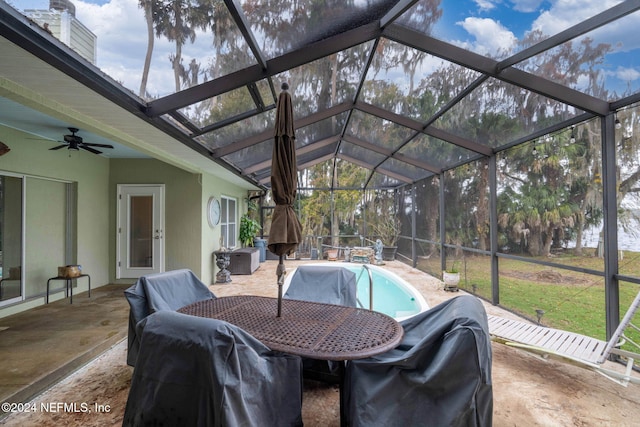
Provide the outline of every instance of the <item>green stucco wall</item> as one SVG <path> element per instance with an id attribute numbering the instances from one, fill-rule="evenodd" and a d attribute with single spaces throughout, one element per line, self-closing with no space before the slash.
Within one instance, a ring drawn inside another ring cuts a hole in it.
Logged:
<path id="1" fill-rule="evenodd" d="M 46 225 L 50 219 L 50 214 L 47 204 L 42 202 L 39 207 L 37 192 L 41 190 L 39 183 L 46 187 L 46 180 L 56 180 L 64 182 L 77 183 L 77 228 L 75 245 L 77 253 L 77 261 L 91 276 L 93 288 L 109 283 L 109 192 L 109 159 L 83 151 L 71 152 L 65 150 L 49 151 L 56 143 L 49 141 L 35 140 L 35 136 L 0 126 L 0 140 L 10 147 L 11 151 L 0 158 L 0 171 L 22 174 L 36 178 L 31 181 L 34 192 L 26 195 L 29 206 L 26 225 L 28 245 L 37 245 L 39 252 L 48 247 L 54 247 L 58 243 L 47 239 L 59 239 L 58 233 L 35 235 L 36 227 L 30 234 L 31 224 Z M 27 264 L 24 275 L 27 289 L 26 295 L 37 295 L 21 304 L 0 308 L 0 317 L 17 312 L 44 302 L 42 291 L 47 287 L 42 275 L 52 277 L 57 274 L 57 270 L 31 274 Z M 86 281 L 79 281 L 77 292 L 86 290 Z"/>
<path id="2" fill-rule="evenodd" d="M 115 266 L 116 246 L 116 217 L 117 205 L 115 196 L 118 184 L 165 184 L 165 270 L 185 268 L 191 269 L 206 285 L 214 282 L 215 267 L 210 254 L 219 247 L 219 227 L 210 228 L 206 218 L 206 207 L 210 196 L 219 197 L 223 195 L 237 198 L 240 206 L 246 207 L 246 191 L 209 174 L 193 174 L 153 159 L 112 159 L 110 166 L 110 177 L 109 193 L 113 195 L 110 208 L 111 216 L 110 227 L 112 231 L 110 239 L 110 264 Z M 111 272 L 111 280 L 117 282 L 114 268 Z M 124 278 L 119 282 L 128 282 Z"/>

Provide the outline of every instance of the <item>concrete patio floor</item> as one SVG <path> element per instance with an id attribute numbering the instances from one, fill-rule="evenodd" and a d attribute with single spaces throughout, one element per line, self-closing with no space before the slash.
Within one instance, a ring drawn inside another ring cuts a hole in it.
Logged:
<path id="1" fill-rule="evenodd" d="M 21 369 L 27 370 L 29 365 L 50 366 L 50 371 L 69 376 L 30 401 L 31 412 L 15 413 L 0 419 L 0 425 L 17 426 L 112 426 L 121 425 L 131 377 L 132 368 L 126 365 L 126 337 L 128 307 L 121 291 L 127 287 L 110 285 L 92 292 L 91 309 L 81 312 L 81 305 L 90 303 L 86 295 L 80 294 L 71 306 L 64 300 L 37 309 L 33 320 L 25 313 L 0 320 L 0 326 L 15 321 L 16 335 L 25 334 L 22 340 L 8 341 L 5 334 L 15 326 L 0 332 L 0 353 L 5 361 L 0 372 L 0 384 L 17 384 L 19 376 L 4 368 L 23 361 Z M 492 375 L 494 391 L 494 426 L 636 426 L 640 417 L 640 385 L 630 385 L 625 388 L 591 371 L 553 361 L 544 361 L 522 351 L 494 343 Z M 303 403 L 304 426 L 338 426 L 338 390 L 333 386 L 306 382 Z M 218 296 L 249 294 L 276 297 L 277 293 L 275 270 L 277 261 L 266 261 L 254 274 L 246 276 L 234 275 L 230 284 L 215 284 L 209 288 Z M 439 280 L 399 262 L 390 262 L 385 266 L 415 286 L 431 306 L 460 294 L 443 291 Z M 27 392 L 14 390 L 13 394 L 1 387 L 0 392 L 12 399 L 33 394 L 37 388 L 46 389 L 45 382 L 35 380 Z M 511 318 L 517 318 L 507 311 L 485 304 L 488 313 Z M 69 372 L 109 346 L 108 351 L 75 372 Z M 77 352 L 78 360 L 58 354 L 63 351 Z M 288 270 L 305 261 L 286 260 Z M 81 343 L 96 337 L 103 338 L 92 341 L 90 352 Z M 61 411 L 50 403 L 68 404 Z M 74 328 L 90 328 L 84 331 L 69 332 Z M 105 299 L 98 299 L 100 289 Z M 90 411 L 83 411 L 83 402 Z M 43 402 L 48 410 L 41 410 Z"/>
<path id="2" fill-rule="evenodd" d="M 72 371 L 85 364 L 126 338 L 129 308 L 123 296 L 123 291 L 129 286 L 121 285 L 108 285 L 92 290 L 91 298 L 84 292 L 73 296 L 73 305 L 65 298 L 10 316 L 0 318 L 0 357 L 2 364 L 0 371 L 0 402 L 21 402 L 29 399 L 68 375 Z"/>

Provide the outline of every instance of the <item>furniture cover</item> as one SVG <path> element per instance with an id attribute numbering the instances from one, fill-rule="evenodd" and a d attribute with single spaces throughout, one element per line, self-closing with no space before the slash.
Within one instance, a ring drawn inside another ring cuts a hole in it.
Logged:
<path id="1" fill-rule="evenodd" d="M 357 281 L 356 274 L 352 271 L 343 267 L 304 265 L 297 268 L 283 297 L 284 298 L 339 305 L 357 307 Z M 311 379 L 332 383 L 338 383 L 341 379 L 339 372 L 341 362 L 326 361 L 309 358 L 303 358 L 304 378 Z"/>
<path id="2" fill-rule="evenodd" d="M 302 400 L 301 362 L 299 357 L 272 351 L 242 329 L 221 320 L 197 317 L 170 311 L 160 311 L 149 316 L 138 324 L 141 345 L 123 418 L 123 426 L 149 425 L 226 427 L 231 426 L 302 426 L 301 406 Z"/>
<path id="3" fill-rule="evenodd" d="M 260 264 L 260 249 L 256 247 L 239 248 L 230 253 L 230 263 L 228 269 L 232 275 L 249 275 L 259 268 Z"/>
<path id="4" fill-rule="evenodd" d="M 139 347 L 139 342 L 136 332 L 136 324 L 154 312 L 164 310 L 175 311 L 189 304 L 202 300 L 216 298 L 205 284 L 201 282 L 193 272 L 187 269 L 182 269 L 161 273 L 141 276 L 136 283 L 125 291 L 125 296 L 130 306 L 128 334 L 128 346 L 127 363 L 134 367 Z"/>
<path id="5" fill-rule="evenodd" d="M 356 274 L 348 269 L 342 267 L 326 266 L 302 265 L 297 268 L 283 297 L 284 298 L 356 307 L 357 306 L 356 293 Z"/>
<path id="6" fill-rule="evenodd" d="M 454 298 L 402 322 L 405 335 L 399 346 L 395 349 L 375 357 L 347 362 L 345 384 L 346 412 L 350 426 L 491 426 L 493 403 L 491 376 L 492 355 L 486 313 L 482 304 L 476 297 L 464 295 Z"/>

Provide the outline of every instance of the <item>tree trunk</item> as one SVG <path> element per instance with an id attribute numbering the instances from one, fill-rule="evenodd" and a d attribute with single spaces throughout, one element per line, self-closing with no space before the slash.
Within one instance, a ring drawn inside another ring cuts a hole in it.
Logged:
<path id="1" fill-rule="evenodd" d="M 477 187 L 478 195 L 477 210 L 475 211 L 476 229 L 478 241 L 478 249 L 483 250 L 487 250 L 487 241 L 489 226 L 488 214 L 489 210 L 488 206 L 489 204 L 487 188 L 488 188 L 488 177 L 489 169 L 482 166 L 488 165 L 488 161 L 484 161 L 480 168 L 480 176 Z"/>
<path id="2" fill-rule="evenodd" d="M 574 255 L 577 256 L 582 256 L 583 254 L 582 242 L 583 230 L 583 226 L 582 222 L 577 223 L 576 231 L 577 229 L 576 236 L 576 243 L 574 251 Z"/>
<path id="3" fill-rule="evenodd" d="M 152 56 L 154 45 L 154 38 L 153 17 L 152 2 L 147 0 L 144 5 L 144 12 L 146 21 L 148 41 L 144 64 L 139 93 L 140 98 L 146 99 L 146 89 Z"/>
<path id="4" fill-rule="evenodd" d="M 554 226 L 549 226 L 551 227 L 547 227 L 546 233 L 546 237 L 543 240 L 543 244 L 542 251 L 540 255 L 544 256 L 548 256 L 551 252 L 551 248 L 553 241 L 553 232 Z"/>
<path id="5" fill-rule="evenodd" d="M 531 256 L 540 256 L 542 252 L 542 240 L 541 231 L 538 229 L 532 229 L 528 241 L 528 251 Z"/>
<path id="6" fill-rule="evenodd" d="M 176 92 L 180 92 L 180 79 L 181 71 L 180 73 L 181 53 L 181 46 L 180 42 L 176 41 L 176 52 L 175 56 L 172 60 L 172 66 L 174 73 L 175 84 L 175 88 Z"/>

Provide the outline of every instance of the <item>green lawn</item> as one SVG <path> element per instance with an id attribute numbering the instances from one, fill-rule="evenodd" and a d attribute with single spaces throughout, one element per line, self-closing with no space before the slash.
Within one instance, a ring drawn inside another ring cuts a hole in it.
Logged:
<path id="1" fill-rule="evenodd" d="M 500 278 L 499 282 L 501 306 L 535 321 L 537 317 L 536 310 L 544 310 L 540 324 L 547 326 L 570 331 L 606 340 L 605 321 L 605 303 L 604 282 L 602 277 L 586 274 L 519 261 L 501 258 L 499 262 Z M 470 256 L 465 258 L 461 271 L 462 275 L 460 286 L 491 301 L 491 283 L 489 258 L 485 256 Z M 591 256 L 577 257 L 566 255 L 551 260 L 560 264 L 577 266 L 598 271 L 603 271 L 603 259 Z M 625 252 L 621 261 L 621 269 L 625 274 L 640 276 L 640 253 L 632 252 Z M 621 316 L 625 312 L 640 289 L 638 285 L 630 283 L 620 283 Z M 640 333 L 629 334 L 635 342 L 640 342 Z M 640 313 L 636 313 L 634 324 L 640 324 Z"/>

